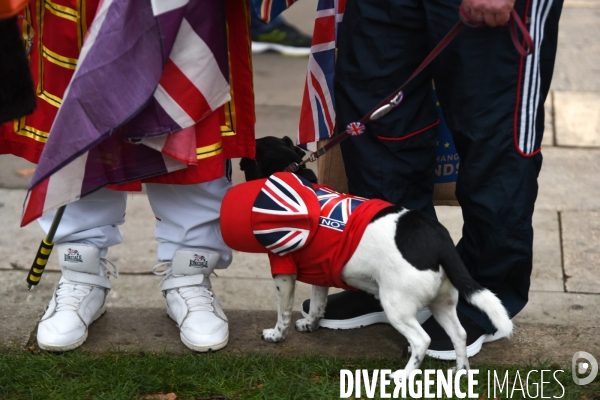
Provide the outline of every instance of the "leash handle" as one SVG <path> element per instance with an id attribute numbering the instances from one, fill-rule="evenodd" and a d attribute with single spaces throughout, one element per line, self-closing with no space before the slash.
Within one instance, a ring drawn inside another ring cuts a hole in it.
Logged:
<path id="1" fill-rule="evenodd" d="M 511 31 L 511 36 L 515 47 L 521 56 L 524 57 L 529 55 L 533 53 L 534 46 L 533 41 L 525 25 L 519 16 L 515 9 L 511 9 L 511 15 L 512 17 L 509 23 Z M 523 37 L 523 45 L 519 40 L 518 35 L 519 31 Z"/>
<path id="2" fill-rule="evenodd" d="M 524 57 L 533 53 L 533 41 L 525 25 L 514 8 L 510 11 L 511 17 L 508 23 L 510 27 L 512 41 L 519 54 Z M 459 8 L 459 16 L 464 25 L 473 28 L 481 28 L 486 26 L 485 21 L 475 17 L 466 10 L 461 4 Z M 519 39 L 519 32 L 523 37 L 523 44 Z"/>
<path id="3" fill-rule="evenodd" d="M 476 18 L 465 9 L 462 4 L 459 7 L 459 15 L 460 19 L 463 23 L 465 25 L 472 28 L 481 28 L 485 26 L 486 26 L 485 21 L 482 19 Z"/>

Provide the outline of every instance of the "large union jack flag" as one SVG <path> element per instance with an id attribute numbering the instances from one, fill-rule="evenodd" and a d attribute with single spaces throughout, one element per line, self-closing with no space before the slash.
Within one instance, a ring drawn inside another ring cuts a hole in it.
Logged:
<path id="1" fill-rule="evenodd" d="M 38 163 L 25 204 L 22 225 L 26 225 L 46 212 L 78 199 L 110 183 L 119 183 L 179 170 L 197 162 L 196 158 L 193 126 L 230 99 L 229 72 L 227 53 L 227 33 L 225 29 L 225 4 L 218 0 L 102 0 L 82 48 L 74 75 L 64 95 L 63 101 L 52 127 L 51 134 Z M 115 132 L 118 128 L 126 132 L 126 141 L 146 146 L 123 145 Z"/>
<path id="2" fill-rule="evenodd" d="M 328 138 L 333 134 L 336 116 L 333 92 L 333 82 L 335 63 L 335 55 L 337 28 L 343 17 L 346 0 L 319 0 L 316 16 L 310 56 L 301 109 L 298 140 L 298 144 L 307 144 Z"/>
<path id="3" fill-rule="evenodd" d="M 269 251 L 280 256 L 301 248 L 306 244 L 310 233 L 310 228 L 307 222 L 310 218 L 308 206 L 296 189 L 282 179 L 276 176 L 271 176 L 265 183 L 256 199 L 252 210 L 253 214 L 253 232 L 257 240 Z M 309 190 L 313 190 L 311 184 L 290 173 L 290 179 L 296 180 Z"/>
<path id="4" fill-rule="evenodd" d="M 328 188 L 319 188 L 315 190 L 321 209 L 321 216 L 319 224 L 324 227 L 341 231 L 343 230 L 350 216 L 355 209 L 367 199 L 351 195 L 339 193 Z"/>

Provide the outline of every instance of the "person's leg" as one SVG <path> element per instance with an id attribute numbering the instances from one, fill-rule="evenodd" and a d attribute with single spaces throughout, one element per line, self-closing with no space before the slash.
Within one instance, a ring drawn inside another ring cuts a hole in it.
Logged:
<path id="1" fill-rule="evenodd" d="M 250 9 L 251 25 L 251 35 L 254 36 L 259 34 L 268 32 L 278 27 L 284 23 L 283 19 L 280 15 L 274 18 L 268 23 L 263 22 L 260 18 L 258 14 L 257 9 L 254 5 L 254 3 L 260 3 L 260 0 L 252 0 Z"/>
<path id="2" fill-rule="evenodd" d="M 294 56 L 308 56 L 310 52 L 312 38 L 306 35 L 293 26 L 287 23 L 281 15 L 273 18 L 268 24 L 259 19 L 258 8 L 262 1 L 260 0 L 252 0 L 250 9 L 251 23 L 252 53 L 260 53 L 271 50 L 285 55 Z"/>
<path id="3" fill-rule="evenodd" d="M 358 121 L 408 79 L 428 53 L 429 47 L 424 9 L 420 0 L 394 0 L 378 2 L 362 0 L 348 0 L 339 33 L 335 83 L 335 95 L 338 130 L 343 130 L 351 122 Z M 405 92 L 405 97 L 400 106 L 379 120 L 368 123 L 364 135 L 345 140 L 341 145 L 350 193 L 363 197 L 384 199 L 400 206 L 421 210 L 435 217 L 432 201 L 438 117 L 432 93 L 430 69 L 418 76 Z M 342 329 L 355 328 L 379 322 L 387 322 L 387 318 L 378 300 L 366 293 L 347 291 L 329 296 L 325 315 L 319 326 Z M 308 314 L 309 304 L 304 302 L 303 311 Z"/>
<path id="4" fill-rule="evenodd" d="M 356 0 L 348 2 L 339 34 L 335 81 L 335 95 L 338 130 L 343 130 L 350 123 L 359 120 L 408 79 L 428 53 L 429 49 L 424 11 L 421 1 L 401 0 L 378 2 Z M 369 122 L 363 135 L 350 138 L 341 144 L 350 193 L 369 198 L 380 198 L 400 206 L 423 211 L 435 217 L 432 200 L 438 118 L 432 93 L 430 69 L 426 69 L 407 88 L 401 105 L 381 119 Z"/>
<path id="5" fill-rule="evenodd" d="M 527 15 L 530 21 L 529 30 L 535 45 L 534 54 L 521 58 L 514 47 L 508 27 L 475 29 L 464 29 L 437 61 L 434 74 L 441 104 L 461 160 L 456 192 L 464 217 L 463 236 L 457 248 L 471 275 L 483 286 L 493 291 L 501 300 L 511 316 L 516 315 L 527 303 L 532 265 L 532 251 L 533 237 L 532 218 L 537 191 L 537 179 L 542 163 L 542 154 L 521 154 L 531 153 L 540 146 L 544 127 L 544 101 L 548 92 L 554 64 L 558 26 L 562 1 L 547 0 L 534 3 L 517 0 L 515 8 L 521 16 Z M 468 344 L 480 347 L 482 342 L 498 339 L 490 335 L 496 330 L 485 315 L 461 300 L 458 307 L 461 320 L 468 333 Z M 449 2 L 431 2 L 431 29 L 439 38 L 453 22 L 447 19 Z M 431 348 L 446 350 L 449 344 L 447 336 L 433 333 Z M 437 323 L 429 320 L 424 326 L 425 330 L 438 331 Z M 453 6 L 457 11 L 459 0 L 454 0 Z"/>
<path id="6" fill-rule="evenodd" d="M 228 321 L 212 291 L 210 277 L 214 269 L 227 268 L 233 259 L 231 249 L 225 245 L 220 232 L 219 216 L 222 199 L 231 186 L 231 182 L 223 177 L 209 182 L 191 185 L 178 185 L 146 184 L 149 200 L 157 221 L 156 225 L 155 238 L 160 242 L 157 257 L 166 267 L 166 276 L 161 286 L 166 298 L 168 315 L 178 323 L 181 339 L 186 346 L 196 351 L 218 350 L 226 346 L 228 339 Z"/>
<path id="7" fill-rule="evenodd" d="M 110 286 L 108 275 L 116 275 L 116 266 L 114 273 L 106 263 L 114 265 L 104 258 L 108 247 L 121 243 L 122 235 L 118 227 L 124 222 L 126 202 L 126 193 L 106 189 L 102 189 L 90 195 L 67 205 L 54 239 L 55 245 L 54 251 L 58 256 L 62 277 L 53 295 L 48 308 L 38 325 L 37 338 L 40 348 L 51 351 L 62 351 L 74 349 L 82 344 L 87 337 L 88 326 L 106 311 L 105 299 Z M 55 212 L 44 215 L 38 221 L 46 233 L 50 228 Z"/>

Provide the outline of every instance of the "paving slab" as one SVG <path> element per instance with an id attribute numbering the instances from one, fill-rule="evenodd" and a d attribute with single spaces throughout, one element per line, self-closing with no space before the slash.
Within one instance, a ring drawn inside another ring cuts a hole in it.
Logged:
<path id="1" fill-rule="evenodd" d="M 563 248 L 564 246 L 564 270 L 566 277 L 566 290 L 570 292 L 593 293 L 600 294 L 600 212 L 588 212 L 568 211 L 561 213 Z"/>
<path id="2" fill-rule="evenodd" d="M 3 304 L 0 310 L 0 351 L 7 350 L 24 349 L 30 340 L 32 332 L 35 330 L 38 321 L 44 313 L 44 307 L 39 305 L 33 306 L 25 306 L 18 304 Z"/>
<path id="3" fill-rule="evenodd" d="M 533 249 L 533 266 L 530 290 L 534 290 L 553 291 L 560 292 L 564 291 L 564 283 L 562 265 L 562 257 L 559 224 L 558 213 L 554 211 L 544 210 L 535 210 L 533 217 L 534 238 Z"/>
<path id="4" fill-rule="evenodd" d="M 27 191 L 23 189 L 0 189 L 0 219 L 2 222 L 2 229 L 0 229 L 0 269 L 12 269 L 11 265 L 30 268 L 40 243 L 43 238 L 43 232 L 35 222 L 23 228 L 19 228 L 19 225 L 23 202 Z"/>
<path id="5" fill-rule="evenodd" d="M 561 146 L 588 147 L 600 147 L 600 92 L 564 91 L 553 91 L 555 110 L 556 138 L 556 145 Z"/>
<path id="6" fill-rule="evenodd" d="M 228 310 L 227 315 L 230 322 L 230 337 L 228 346 L 223 351 L 227 353 L 240 353 L 255 352 L 263 354 L 286 354 L 290 355 L 317 354 L 344 357 L 367 355 L 374 357 L 384 357 L 392 352 L 400 355 L 406 352 L 406 343 L 402 336 L 389 325 L 379 325 L 357 330 L 338 331 L 322 329 L 312 334 L 303 334 L 295 331 L 291 332 L 285 342 L 277 344 L 265 343 L 261 338 L 262 329 L 274 327 L 277 317 L 273 312 L 263 311 Z M 90 352 L 121 351 L 149 351 L 183 353 L 193 353 L 181 343 L 176 325 L 167 315 L 164 309 L 155 308 L 143 310 L 124 308 L 110 310 L 90 328 L 88 340 L 81 348 Z M 296 311 L 293 316 L 294 321 L 302 316 Z"/>
<path id="7" fill-rule="evenodd" d="M 600 355 L 600 337 L 598 333 L 600 326 L 591 327 L 552 325 L 541 326 L 537 324 L 520 323 L 515 325 L 514 333 L 511 339 L 503 339 L 484 345 L 481 352 L 470 359 L 471 366 L 475 366 L 479 364 L 508 365 L 527 365 L 538 362 L 556 363 L 563 368 L 570 368 L 573 355 L 579 351 L 585 351 L 591 354 L 597 359 Z"/>
<path id="8" fill-rule="evenodd" d="M 539 186 L 538 198 L 536 204 L 536 210 L 557 210 L 564 211 L 568 210 L 591 211 L 600 211 L 600 160 L 600 149 L 584 149 L 547 147 L 542 150 L 544 159 L 538 182 Z"/>
<path id="9" fill-rule="evenodd" d="M 257 138 L 268 136 L 273 136 L 280 137 L 287 136 L 295 140 L 297 135 L 300 112 L 300 106 L 268 105 L 258 105 L 256 108 L 256 124 L 255 129 Z"/>
<path id="10" fill-rule="evenodd" d="M 260 106 L 267 105 L 300 106 L 302 101 L 304 84 L 306 77 L 308 62 L 308 57 L 297 58 L 284 57 L 276 53 L 263 53 L 253 55 L 253 69 L 254 83 L 255 103 Z"/>
<path id="11" fill-rule="evenodd" d="M 551 90 L 584 91 L 600 91 L 600 82 L 598 78 L 600 71 L 600 43 L 597 39 L 600 35 L 600 8 L 597 0 L 589 0 L 584 3 L 594 7 L 578 8 L 567 7 L 563 9 L 559 26 L 558 47 L 553 79 L 551 86 Z"/>
<path id="12" fill-rule="evenodd" d="M 435 208 L 438 220 L 449 231 L 450 235 L 453 241 L 456 245 L 462 236 L 463 219 L 462 215 L 462 211 L 460 207 L 450 206 L 436 206 Z"/>
<path id="13" fill-rule="evenodd" d="M 593 327 L 600 326 L 600 296 L 595 294 L 585 294 L 537 291 L 530 291 L 529 296 L 529 301 L 525 308 L 515 317 L 515 323 L 523 323 L 538 324 L 541 326 L 551 325 L 574 326 Z M 600 330 L 595 333 L 600 337 Z"/>
<path id="14" fill-rule="evenodd" d="M 19 189 L 23 189 L 27 188 L 32 177 L 32 174 L 28 175 L 21 175 L 17 172 L 27 172 L 36 167 L 34 164 L 24 159 L 8 154 L 2 154 L 0 157 L 0 188 Z"/>
<path id="15" fill-rule="evenodd" d="M 553 92 L 550 92 L 544 104 L 545 111 L 544 115 L 545 119 L 545 123 L 544 132 L 542 140 L 542 146 L 555 146 L 555 140 L 554 111 L 553 100 Z"/>
<path id="16" fill-rule="evenodd" d="M 565 0 L 564 3 L 563 8 L 600 8 L 600 0 Z"/>
<path id="17" fill-rule="evenodd" d="M 314 26 L 314 21 L 318 3 L 318 0 L 303 0 L 296 2 L 287 10 L 282 13 L 283 18 L 289 23 L 293 25 L 301 31 L 308 35 L 312 35 Z M 587 0 L 592 1 L 594 0 Z"/>
<path id="18" fill-rule="evenodd" d="M 1 311 L 5 304 L 12 305 L 19 305 L 23 307 L 46 307 L 61 276 L 60 272 L 53 272 L 49 271 L 43 274 L 41 283 L 35 286 L 31 291 L 27 289 L 27 284 L 26 279 L 28 270 L 18 270 L 10 271 L 4 270 L 0 272 L 0 281 L 4 284 L 0 286 L 0 296 L 4 301 L 0 307 Z"/>

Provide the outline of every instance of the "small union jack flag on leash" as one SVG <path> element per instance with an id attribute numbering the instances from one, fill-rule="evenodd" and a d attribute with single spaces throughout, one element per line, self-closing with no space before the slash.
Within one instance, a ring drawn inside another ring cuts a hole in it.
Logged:
<path id="1" fill-rule="evenodd" d="M 362 134 L 365 130 L 365 126 L 360 122 L 352 122 L 347 126 L 346 131 L 350 136 L 358 136 Z"/>

